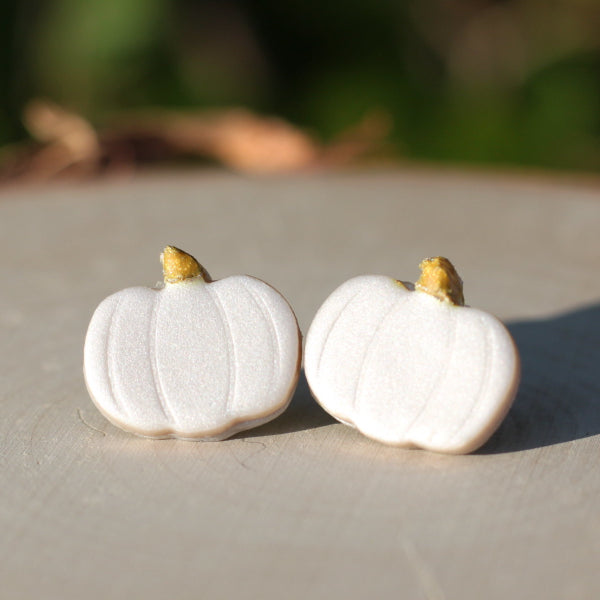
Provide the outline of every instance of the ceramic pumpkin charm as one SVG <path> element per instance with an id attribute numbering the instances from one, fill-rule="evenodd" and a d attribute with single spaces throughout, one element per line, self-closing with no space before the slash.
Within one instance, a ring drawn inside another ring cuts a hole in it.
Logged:
<path id="1" fill-rule="evenodd" d="M 271 286 L 251 276 L 233 276 L 214 282 L 192 256 L 170 245 L 161 255 L 165 285 L 159 289 L 132 287 L 109 296 L 97 308 L 90 322 L 84 348 L 84 373 L 89 392 L 98 409 L 114 424 L 138 435 L 155 438 L 177 438 L 191 440 L 220 440 L 273 419 L 285 410 L 297 383 L 300 361 L 300 335 L 295 315 L 286 300 Z"/>
<path id="2" fill-rule="evenodd" d="M 515 396 L 519 379 L 519 356 L 512 338 L 502 323 L 492 315 L 464 305 L 461 280 L 450 262 L 446 258 L 438 257 L 421 262 L 422 275 L 414 287 L 384 276 L 362 276 L 351 279 L 335 290 L 318 311 L 307 334 L 305 350 L 305 373 L 312 392 L 323 408 L 340 421 L 358 428 L 363 434 L 385 443 L 405 447 L 420 447 L 446 453 L 465 453 L 475 450 L 487 440 L 504 418 Z"/>

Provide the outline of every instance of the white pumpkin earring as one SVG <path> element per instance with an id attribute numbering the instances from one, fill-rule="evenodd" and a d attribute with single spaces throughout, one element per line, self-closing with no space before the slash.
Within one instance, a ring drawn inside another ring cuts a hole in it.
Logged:
<path id="1" fill-rule="evenodd" d="M 249 276 L 233 276 L 213 282 L 201 265 L 190 255 L 169 245 L 161 255 L 165 285 L 160 289 L 132 287 L 109 296 L 97 308 L 90 322 L 84 346 L 84 374 L 89 393 L 100 412 L 111 422 L 125 430 L 145 437 L 196 440 L 220 440 L 273 419 L 285 410 L 297 385 L 301 356 L 301 337 L 294 313 L 282 295 L 266 283 Z"/>
<path id="2" fill-rule="evenodd" d="M 488 439 L 504 418 L 516 394 L 520 373 L 518 352 L 510 335 L 501 322 L 488 313 L 464 306 L 462 282 L 451 263 L 444 257 L 425 259 L 420 265 L 422 275 L 414 287 L 384 276 L 362 276 L 351 279 L 334 291 L 317 312 L 306 337 L 305 354 L 305 373 L 312 392 L 323 408 L 340 421 L 357 428 L 365 435 L 385 443 L 406 447 L 420 447 L 446 453 L 465 453 L 475 450 Z"/>

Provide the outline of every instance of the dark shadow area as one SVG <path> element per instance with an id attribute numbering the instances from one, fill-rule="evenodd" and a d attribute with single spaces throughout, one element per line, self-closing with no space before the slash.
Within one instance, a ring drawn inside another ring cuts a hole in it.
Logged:
<path id="1" fill-rule="evenodd" d="M 508 327 L 516 341 L 522 359 L 522 379 L 515 403 L 502 425 L 478 453 L 485 454 L 512 452 L 562 443 L 600 434 L 600 303 L 548 319 L 509 323 Z"/>
<path id="2" fill-rule="evenodd" d="M 302 369 L 296 389 L 289 406 L 285 412 L 275 419 L 259 427 L 236 434 L 233 439 L 279 435 L 326 426 L 331 424 L 338 423 L 334 418 L 324 411 L 312 396 L 303 369 Z"/>

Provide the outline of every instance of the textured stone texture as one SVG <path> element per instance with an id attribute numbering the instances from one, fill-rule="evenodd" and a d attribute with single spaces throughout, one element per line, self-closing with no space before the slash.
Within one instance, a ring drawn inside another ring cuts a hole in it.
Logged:
<path id="1" fill-rule="evenodd" d="M 436 599 L 595 598 L 600 588 L 600 235 L 600 188 L 557 181 L 422 171 L 409 173 L 345 174 L 258 180 L 218 174 L 152 176 L 138 180 L 3 191 L 0 195 L 0 464 L 0 578 L 3 598 L 17 599 L 124 598 L 336 598 L 395 597 Z M 83 341 L 92 310 L 110 293 L 131 285 L 146 285 L 160 279 L 156 252 L 168 243 L 187 249 L 217 277 L 246 272 L 271 283 L 292 303 L 304 332 L 319 305 L 342 282 L 357 274 L 380 273 L 415 281 L 419 259 L 433 255 L 449 256 L 464 279 L 466 301 L 507 321 L 523 356 L 523 382 L 512 411 L 488 444 L 471 456 L 450 456 L 384 446 L 333 420 L 311 399 L 303 376 L 288 411 L 270 423 L 221 443 L 143 440 L 112 427 L 92 405 L 81 374 Z"/>

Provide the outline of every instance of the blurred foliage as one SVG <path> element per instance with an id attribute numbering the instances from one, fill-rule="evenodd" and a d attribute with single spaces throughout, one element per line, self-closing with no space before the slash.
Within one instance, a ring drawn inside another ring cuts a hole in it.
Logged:
<path id="1" fill-rule="evenodd" d="M 241 106 L 288 119 L 327 141 L 376 110 L 389 114 L 394 124 L 391 141 L 396 156 L 423 159 L 528 165 L 600 171 L 600 3 L 595 0 L 393 0 L 309 2 L 302 0 L 85 0 L 0 0 L 0 145 L 27 139 L 21 120 L 24 107 L 31 98 L 45 97 L 82 115 L 99 127 L 124 110 L 152 107 L 196 109 Z"/>

